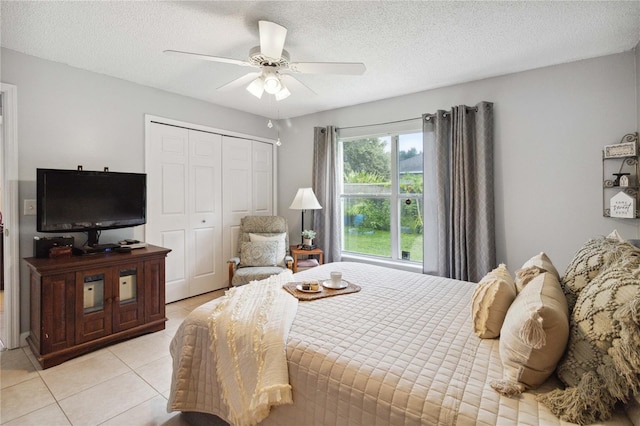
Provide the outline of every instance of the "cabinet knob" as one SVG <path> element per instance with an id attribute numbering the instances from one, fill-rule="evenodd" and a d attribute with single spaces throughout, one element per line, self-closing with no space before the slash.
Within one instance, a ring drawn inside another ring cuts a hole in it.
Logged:
<path id="1" fill-rule="evenodd" d="M 203 218 L 202 223 L 206 223 L 206 219 L 205 221 Z"/>

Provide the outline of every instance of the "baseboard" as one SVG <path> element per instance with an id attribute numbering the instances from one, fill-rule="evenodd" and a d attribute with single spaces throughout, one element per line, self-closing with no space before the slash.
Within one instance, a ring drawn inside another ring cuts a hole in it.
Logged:
<path id="1" fill-rule="evenodd" d="M 19 342 L 20 347 L 23 347 L 28 346 L 26 339 L 30 334 L 30 332 L 24 332 L 20 334 L 20 344 Z"/>

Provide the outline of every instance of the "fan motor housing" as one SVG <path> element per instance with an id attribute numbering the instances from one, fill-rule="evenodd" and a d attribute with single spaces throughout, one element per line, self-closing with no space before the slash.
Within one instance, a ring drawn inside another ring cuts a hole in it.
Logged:
<path id="1" fill-rule="evenodd" d="M 264 55 L 261 52 L 260 46 L 257 46 L 250 49 L 249 56 L 249 63 L 255 66 L 266 66 L 287 68 L 289 64 L 290 57 L 288 52 L 283 49 L 282 53 L 280 58 L 271 58 Z"/>

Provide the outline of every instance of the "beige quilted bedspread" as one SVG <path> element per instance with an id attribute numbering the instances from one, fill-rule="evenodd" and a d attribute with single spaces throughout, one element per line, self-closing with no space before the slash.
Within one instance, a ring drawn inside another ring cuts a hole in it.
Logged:
<path id="1" fill-rule="evenodd" d="M 470 302 L 475 284 L 362 264 L 345 262 L 321 266 L 296 274 L 296 279 L 327 279 L 331 270 L 342 270 L 344 278 L 360 286 L 361 292 L 300 303 L 287 341 L 287 356 L 294 403 L 273 408 L 262 424 L 267 425 L 531 425 L 565 425 L 536 401 L 534 393 L 528 391 L 519 398 L 510 399 L 496 393 L 489 385 L 489 381 L 503 377 L 497 340 L 480 340 L 473 332 L 470 320 Z M 169 411 L 194 411 L 214 414 L 227 420 L 226 408 L 219 395 L 213 356 L 209 349 L 210 344 L 207 320 L 215 304 L 215 300 L 195 309 L 177 331 L 170 348 L 174 360 L 171 392 L 168 404 Z M 608 424 L 631 425 L 629 420 L 620 409 Z M 540 390 L 547 390 L 557 384 L 551 379 Z"/>

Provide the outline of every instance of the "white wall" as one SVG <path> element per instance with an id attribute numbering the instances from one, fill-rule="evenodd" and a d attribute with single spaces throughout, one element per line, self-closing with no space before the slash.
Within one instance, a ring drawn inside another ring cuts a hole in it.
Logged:
<path id="1" fill-rule="evenodd" d="M 300 228 L 300 212 L 287 209 L 298 187 L 311 185 L 313 126 L 335 125 L 344 127 L 412 118 L 460 104 L 473 105 L 483 100 L 494 102 L 495 120 L 495 186 L 497 258 L 512 270 L 518 269 L 527 259 L 541 251 L 546 251 L 562 273 L 581 243 L 594 236 L 607 234 L 615 228 L 626 238 L 639 238 L 638 220 L 603 218 L 602 213 L 601 152 L 604 145 L 616 143 L 626 134 L 637 130 L 638 112 L 635 63 L 637 59 L 635 53 L 631 51 L 624 53 L 492 78 L 292 119 L 282 123 L 281 139 L 283 144 L 279 152 L 279 213 L 287 216 L 292 230 Z"/>
<path id="2" fill-rule="evenodd" d="M 106 165 L 113 171 L 144 172 L 144 114 L 150 114 L 266 138 L 276 139 L 275 129 L 267 129 L 265 118 L 132 83 L 26 55 L 2 48 L 0 81 L 18 86 L 18 114 L 20 205 L 20 255 L 25 258 L 33 255 L 33 237 L 36 233 L 35 216 L 22 216 L 23 199 L 36 199 L 36 168 L 73 168 L 82 164 L 86 170 L 101 170 Z M 27 268 L 21 265 L 21 332 L 29 330 L 29 285 Z M 105 231 L 101 242 L 113 242 L 132 235 L 132 230 Z"/>

